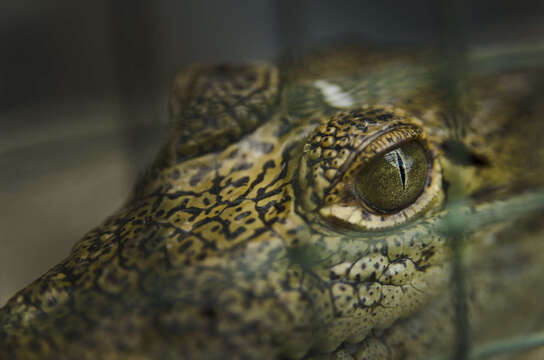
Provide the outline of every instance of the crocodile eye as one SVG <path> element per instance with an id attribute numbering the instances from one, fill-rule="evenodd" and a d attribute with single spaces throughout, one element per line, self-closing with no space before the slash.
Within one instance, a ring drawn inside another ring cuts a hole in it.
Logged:
<path id="1" fill-rule="evenodd" d="M 385 214 L 401 210 L 414 203 L 424 190 L 428 177 L 428 158 L 425 150 L 417 140 L 404 144 L 374 159 L 360 170 L 354 182 L 356 192 L 365 205 L 376 212 Z"/>
<path id="2" fill-rule="evenodd" d="M 336 113 L 324 121 L 314 132 L 313 136 L 305 146 L 298 171 L 298 181 L 302 203 L 309 210 L 318 213 L 321 219 L 334 226 L 343 226 L 359 230 L 379 230 L 402 224 L 413 219 L 424 216 L 441 207 L 444 197 L 438 148 L 432 138 L 424 133 L 421 121 L 403 110 L 385 106 L 364 106 L 364 107 Z"/>

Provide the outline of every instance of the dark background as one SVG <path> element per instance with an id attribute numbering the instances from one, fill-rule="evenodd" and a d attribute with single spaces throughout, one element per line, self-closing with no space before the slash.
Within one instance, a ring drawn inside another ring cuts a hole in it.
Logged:
<path id="1" fill-rule="evenodd" d="M 421 43 L 427 46 L 447 46 L 454 36 L 480 44 L 541 42 L 544 28 L 541 24 L 544 7 L 540 1 L 474 1 L 455 9 L 447 8 L 448 1 L 250 1 L 139 1 L 17 0 L 0 4 L 0 306 L 17 290 L 41 274 L 68 254 L 71 247 L 85 233 L 121 205 L 139 171 L 147 165 L 167 133 L 169 81 L 179 68 L 194 62 L 233 62 L 251 59 L 277 60 L 282 54 L 301 52 L 305 49 L 346 37 L 355 37 L 377 43 Z"/>

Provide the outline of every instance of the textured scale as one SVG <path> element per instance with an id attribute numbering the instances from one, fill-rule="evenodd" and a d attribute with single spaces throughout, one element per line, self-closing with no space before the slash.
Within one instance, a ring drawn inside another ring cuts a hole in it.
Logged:
<path id="1" fill-rule="evenodd" d="M 172 128 L 170 138 L 151 167 L 139 180 L 126 205 L 78 241 L 66 259 L 12 297 L 0 311 L 0 359 L 308 359 L 321 356 L 352 359 L 416 359 L 451 350 L 454 343 L 454 306 L 450 280 L 451 240 L 440 228 L 451 212 L 449 201 L 457 196 L 469 201 L 463 210 L 481 222 L 465 228 L 471 255 L 466 260 L 472 331 L 475 343 L 533 329 L 519 307 L 542 317 L 540 306 L 531 300 L 544 294 L 544 287 L 537 281 L 544 273 L 541 219 L 542 207 L 535 205 L 530 217 L 513 205 L 525 202 L 527 192 L 540 190 L 544 173 L 544 151 L 536 134 L 543 132 L 541 96 L 544 85 L 541 69 L 511 69 L 503 73 L 472 74 L 455 114 L 445 105 L 442 91 L 433 80 L 437 66 L 425 52 L 368 52 L 350 49 L 312 55 L 280 68 L 262 63 L 234 66 L 196 66 L 180 73 L 174 81 L 171 103 Z M 404 211 L 385 216 L 363 210 L 350 194 L 350 180 L 366 163 L 389 146 L 414 137 L 426 145 L 433 162 L 433 172 L 420 199 Z M 514 324 L 509 328 L 487 333 L 499 319 Z M 463 138 L 451 117 L 465 115 Z M 463 149 L 465 158 L 451 151 L 451 147 Z"/>

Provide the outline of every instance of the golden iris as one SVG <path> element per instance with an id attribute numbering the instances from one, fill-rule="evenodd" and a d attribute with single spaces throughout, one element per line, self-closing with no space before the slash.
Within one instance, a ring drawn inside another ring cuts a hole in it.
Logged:
<path id="1" fill-rule="evenodd" d="M 401 145 L 374 159 L 361 169 L 356 179 L 355 186 L 359 196 L 369 208 L 380 213 L 391 213 L 405 208 L 416 201 L 423 191 L 427 182 L 429 165 L 427 153 L 422 144 L 416 141 L 412 141 Z"/>

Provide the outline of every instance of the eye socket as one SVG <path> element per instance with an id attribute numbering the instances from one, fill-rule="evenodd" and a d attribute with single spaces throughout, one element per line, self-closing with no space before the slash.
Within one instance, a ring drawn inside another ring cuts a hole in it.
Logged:
<path id="1" fill-rule="evenodd" d="M 365 205 L 376 212 L 383 214 L 395 212 L 407 207 L 416 201 L 423 191 L 428 179 L 429 163 L 426 151 L 418 141 L 413 141 L 401 145 L 374 159 L 360 170 L 355 179 L 354 184 L 356 192 Z"/>
<path id="2" fill-rule="evenodd" d="M 298 171 L 298 183 L 302 205 L 309 211 L 316 211 L 324 222 L 336 226 L 365 231 L 386 229 L 426 215 L 442 206 L 444 197 L 439 151 L 435 140 L 424 133 L 421 121 L 402 110 L 384 106 L 366 106 L 360 108 L 336 113 L 315 129 L 314 134 L 305 146 Z"/>

